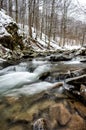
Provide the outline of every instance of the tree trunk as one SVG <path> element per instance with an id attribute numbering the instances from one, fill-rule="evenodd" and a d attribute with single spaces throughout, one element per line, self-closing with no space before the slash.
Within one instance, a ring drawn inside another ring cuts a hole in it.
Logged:
<path id="1" fill-rule="evenodd" d="M 18 24 L 18 0 L 15 0 L 16 8 L 16 21 Z"/>
<path id="2" fill-rule="evenodd" d="M 12 18 L 12 0 L 9 0 L 9 14 Z"/>
<path id="3" fill-rule="evenodd" d="M 51 14 L 50 23 L 49 32 L 48 39 L 49 37 L 48 46 L 48 50 L 50 48 L 50 44 L 52 31 L 52 25 L 54 13 L 54 10 L 55 0 L 52 1 L 52 7 Z"/>
<path id="4" fill-rule="evenodd" d="M 3 9 L 3 0 L 0 0 L 0 11 L 1 9 L 2 7 Z"/>
<path id="5" fill-rule="evenodd" d="M 28 22 L 29 28 L 29 35 L 32 39 L 32 4 L 33 0 L 29 0 L 29 18 Z"/>

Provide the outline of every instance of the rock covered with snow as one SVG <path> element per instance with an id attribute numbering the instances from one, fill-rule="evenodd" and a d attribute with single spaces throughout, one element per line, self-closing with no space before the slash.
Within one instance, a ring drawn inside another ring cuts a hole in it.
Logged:
<path id="1" fill-rule="evenodd" d="M 16 23 L 17 22 L 14 22 L 12 18 L 5 13 L 5 11 L 1 10 L 0 13 L 0 44 L 5 47 L 10 49 L 13 50 L 14 50 L 18 45 L 20 49 L 23 49 L 23 45 L 22 38 L 23 37 L 19 36 L 18 31 L 18 27 Z"/>
<path id="2" fill-rule="evenodd" d="M 0 23 L 4 26 L 8 26 L 8 24 L 12 23 L 12 22 L 16 24 L 11 17 L 7 15 L 5 11 L 1 9 L 0 14 Z"/>

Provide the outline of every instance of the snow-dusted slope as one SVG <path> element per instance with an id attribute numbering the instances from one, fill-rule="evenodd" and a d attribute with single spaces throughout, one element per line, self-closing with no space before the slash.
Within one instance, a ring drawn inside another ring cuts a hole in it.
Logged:
<path id="1" fill-rule="evenodd" d="M 32 46 L 34 50 L 39 51 L 43 51 L 47 50 L 48 45 L 49 41 L 47 35 L 46 36 L 43 32 L 42 34 L 42 38 L 40 40 L 40 35 L 37 36 L 37 40 L 36 38 L 36 34 L 34 30 L 34 28 L 32 28 L 32 33 L 33 39 L 31 43 L 31 47 Z M 74 41 L 74 45 L 71 44 L 71 39 L 69 39 L 69 43 L 65 43 L 65 46 L 64 47 L 60 47 L 59 45 L 60 39 L 61 38 L 57 36 L 56 40 L 57 39 L 55 42 L 51 37 L 50 46 L 50 50 L 71 50 L 76 49 L 76 50 L 81 48 L 81 46 L 79 44 L 75 45 L 75 39 Z M 29 30 L 28 25 L 24 25 L 24 27 L 24 29 L 22 24 L 21 24 L 19 24 L 20 29 L 19 32 L 19 33 L 24 34 L 27 38 L 27 33 L 29 37 L 28 30 Z"/>
<path id="2" fill-rule="evenodd" d="M 3 10 L 1 10 L 0 13 L 0 24 L 1 24 L 6 27 L 7 25 L 11 23 L 15 23 L 11 17 L 7 15 L 5 11 Z"/>
<path id="3" fill-rule="evenodd" d="M 10 36 L 12 35 L 8 33 L 6 29 L 7 26 L 11 23 L 15 23 L 11 17 L 7 15 L 5 11 L 3 10 L 1 10 L 0 13 L 0 37 L 6 36 Z"/>

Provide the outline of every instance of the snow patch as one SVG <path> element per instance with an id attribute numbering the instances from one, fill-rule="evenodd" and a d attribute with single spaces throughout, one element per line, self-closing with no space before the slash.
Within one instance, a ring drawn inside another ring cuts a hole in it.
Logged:
<path id="1" fill-rule="evenodd" d="M 5 11 L 3 10 L 1 10 L 0 13 L 0 24 L 4 25 L 2 26 L 7 26 L 9 24 L 13 22 L 14 23 L 15 23 L 11 17 L 7 15 Z"/>
<path id="2" fill-rule="evenodd" d="M 76 49 L 76 50 L 81 48 L 81 45 L 73 45 L 75 46 L 71 45 L 65 45 L 64 48 L 69 50 L 73 50 Z"/>

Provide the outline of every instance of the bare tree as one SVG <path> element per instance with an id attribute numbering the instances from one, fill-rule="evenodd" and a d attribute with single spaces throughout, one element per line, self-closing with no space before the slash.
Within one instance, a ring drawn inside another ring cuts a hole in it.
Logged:
<path id="1" fill-rule="evenodd" d="M 3 9 L 3 0 L 0 0 L 0 11 L 1 9 L 2 7 Z"/>
<path id="2" fill-rule="evenodd" d="M 33 0 L 29 0 L 28 4 L 30 5 L 28 5 L 29 7 L 28 6 L 29 12 L 28 22 L 29 28 L 29 35 L 32 39 L 32 11 L 33 13 L 32 9 L 33 5 L 32 7 L 33 3 Z"/>
<path id="3" fill-rule="evenodd" d="M 51 16 L 50 21 L 49 32 L 48 37 L 49 41 L 48 44 L 48 48 L 50 48 L 50 44 L 52 31 L 52 25 L 54 13 L 55 5 L 55 0 L 53 0 L 52 3 Z"/>
<path id="4" fill-rule="evenodd" d="M 16 12 L 16 21 L 18 24 L 18 0 L 15 0 Z"/>
<path id="5" fill-rule="evenodd" d="M 9 0 L 9 14 L 12 18 L 12 0 Z"/>

